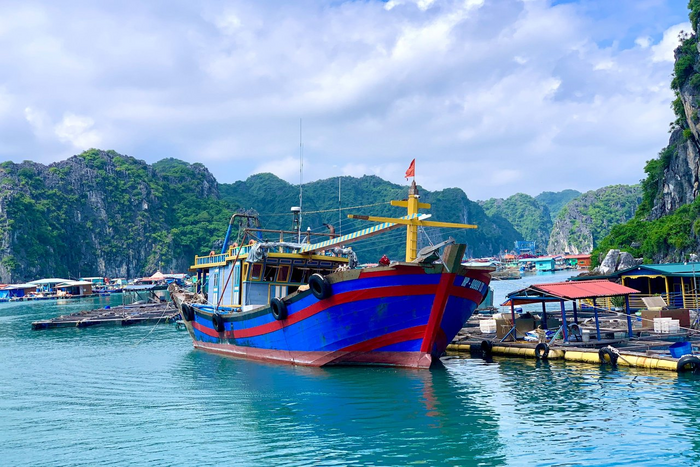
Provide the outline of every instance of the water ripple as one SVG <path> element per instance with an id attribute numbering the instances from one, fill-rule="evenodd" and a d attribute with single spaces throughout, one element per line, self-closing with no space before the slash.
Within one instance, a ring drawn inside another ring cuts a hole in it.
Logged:
<path id="1" fill-rule="evenodd" d="M 538 362 L 519 359 L 496 359 L 490 363 L 471 358 L 447 357 L 443 366 L 426 372 L 381 368 L 344 368 L 314 369 L 272 365 L 230 359 L 193 350 L 187 335 L 171 326 L 147 327 L 74 329 L 33 332 L 28 328 L 32 320 L 68 312 L 56 304 L 0 304 L 0 343 L 3 349 L 3 378 L 0 388 L 0 457 L 3 465 L 24 466 L 148 465 L 158 466 L 213 465 L 297 466 L 408 465 L 558 466 L 589 465 L 700 465 L 700 415 L 695 405 L 700 393 L 700 378 L 693 376 L 608 368 L 564 362 Z"/>

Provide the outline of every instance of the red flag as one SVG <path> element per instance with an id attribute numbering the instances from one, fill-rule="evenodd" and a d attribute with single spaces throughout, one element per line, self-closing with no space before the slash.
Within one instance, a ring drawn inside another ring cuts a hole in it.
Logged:
<path id="1" fill-rule="evenodd" d="M 414 158 L 410 164 L 410 165 L 405 174 L 406 179 L 408 180 L 409 177 L 415 177 L 415 160 Z"/>

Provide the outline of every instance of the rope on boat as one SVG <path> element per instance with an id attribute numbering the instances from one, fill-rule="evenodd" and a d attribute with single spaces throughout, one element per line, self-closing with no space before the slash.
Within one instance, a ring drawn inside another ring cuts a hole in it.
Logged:
<path id="1" fill-rule="evenodd" d="M 365 205 L 358 206 L 344 207 L 340 208 L 323 210 L 313 211 L 306 211 L 302 214 L 312 214 L 332 212 L 336 212 L 344 210 L 354 209 L 358 209 L 377 206 L 390 204 L 390 202 L 380 202 L 382 203 L 377 203 Z M 283 214 L 268 214 L 264 215 L 265 217 L 280 216 L 289 216 L 288 212 Z"/>
<path id="2" fill-rule="evenodd" d="M 151 333 L 155 330 L 156 327 L 165 316 L 166 312 L 168 311 L 169 305 L 170 304 L 167 304 L 165 309 L 163 310 L 161 315 L 148 333 L 133 346 L 136 347 L 140 345 L 145 339 L 149 337 Z"/>

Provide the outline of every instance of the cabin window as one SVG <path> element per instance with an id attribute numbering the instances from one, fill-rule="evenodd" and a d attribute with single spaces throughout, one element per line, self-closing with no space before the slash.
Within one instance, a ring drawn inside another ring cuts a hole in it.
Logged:
<path id="1" fill-rule="evenodd" d="M 291 278 L 291 282 L 296 283 L 304 283 L 304 277 L 307 270 L 305 268 L 295 267 L 292 272 Z"/>
<path id="2" fill-rule="evenodd" d="M 251 279 L 254 280 L 260 280 L 262 275 L 263 269 L 262 264 L 258 263 L 253 263 L 251 269 Z"/>
<path id="3" fill-rule="evenodd" d="M 276 270 L 277 268 L 273 266 L 268 266 L 265 268 L 264 281 L 269 282 L 273 282 L 275 278 Z"/>
<path id="4" fill-rule="evenodd" d="M 286 282 L 289 280 L 289 276 L 290 266 L 286 265 L 287 266 L 280 266 L 279 271 L 277 277 L 277 281 L 280 282 Z"/>

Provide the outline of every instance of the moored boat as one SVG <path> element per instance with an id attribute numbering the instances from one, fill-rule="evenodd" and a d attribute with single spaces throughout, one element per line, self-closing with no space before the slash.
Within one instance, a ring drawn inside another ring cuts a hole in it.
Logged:
<path id="1" fill-rule="evenodd" d="M 445 349 L 487 294 L 492 268 L 463 266 L 462 261 L 466 246 L 449 241 L 417 251 L 417 230 L 419 226 L 471 228 L 476 226 L 427 221 L 428 215 L 418 213 L 419 208 L 428 209 L 430 205 L 418 202 L 418 192 L 414 181 L 407 200 L 391 202 L 394 206 L 407 207 L 408 215 L 398 219 L 367 216 L 349 216 L 380 223 L 367 229 L 317 243 L 292 242 L 250 242 L 244 245 L 224 245 L 221 253 L 196 258 L 192 269 L 197 272 L 196 291 L 190 293 L 171 285 L 171 295 L 178 307 L 196 348 L 238 357 L 313 366 L 361 364 L 427 368 L 444 353 Z M 381 261 L 377 267 L 358 268 L 355 253 L 345 244 L 403 226 L 407 229 L 406 262 Z M 250 234 L 260 229 L 245 229 Z"/>

